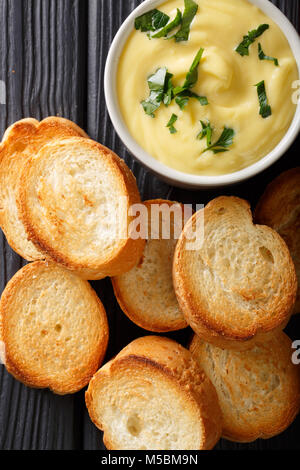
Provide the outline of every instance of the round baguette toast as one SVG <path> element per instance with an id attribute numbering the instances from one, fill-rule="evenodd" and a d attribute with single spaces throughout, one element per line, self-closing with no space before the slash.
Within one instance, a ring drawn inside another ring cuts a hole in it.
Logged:
<path id="1" fill-rule="evenodd" d="M 286 171 L 278 176 L 268 187 L 258 203 L 255 213 L 255 222 L 266 225 L 272 228 L 278 232 L 286 242 L 295 265 L 298 281 L 298 286 L 297 297 L 294 309 L 294 313 L 300 313 L 300 167 Z"/>
<path id="2" fill-rule="evenodd" d="M 297 283 L 295 269 L 287 247 L 283 239 L 272 228 L 253 224 L 250 206 L 246 201 L 235 197 L 219 197 L 208 204 L 205 209 L 195 214 L 186 225 L 177 245 L 174 258 L 173 275 L 175 290 L 179 303 L 188 323 L 196 333 L 204 340 L 222 348 L 245 349 L 258 339 L 266 338 L 275 332 L 284 328 L 288 322 L 296 299 Z M 188 244 L 194 230 L 198 233 L 204 215 L 204 242 L 194 249 L 188 249 Z"/>
<path id="3" fill-rule="evenodd" d="M 79 128 L 76 124 L 63 118 L 54 117 L 50 117 L 40 122 L 30 118 L 19 121 L 10 126 L 5 133 L 0 148 L 0 225 L 10 245 L 17 253 L 28 261 L 32 261 L 45 258 L 45 254 L 42 253 L 39 248 L 29 241 L 24 227 L 19 215 L 18 208 L 16 202 L 18 182 L 25 162 L 33 155 L 37 154 L 40 149 L 47 143 L 62 137 L 68 137 L 77 136 L 88 137 L 83 130 Z"/>
<path id="4" fill-rule="evenodd" d="M 187 327 L 186 321 L 179 307 L 173 286 L 172 271 L 173 257 L 178 236 L 182 231 L 184 223 L 183 205 L 165 200 L 158 199 L 144 202 L 148 215 L 148 236 L 143 255 L 139 263 L 130 271 L 119 276 L 112 278 L 112 282 L 115 295 L 122 310 L 135 324 L 147 330 L 155 332 L 165 332 L 178 330 Z M 161 211 L 160 216 L 155 216 L 152 210 L 153 207 Z M 134 296 L 132 294 L 134 288 Z"/>
<path id="5" fill-rule="evenodd" d="M 63 395 L 77 392 L 89 383 L 91 378 L 103 361 L 107 346 L 109 333 L 106 313 L 101 302 L 88 282 L 55 264 L 42 261 L 37 261 L 22 268 L 8 283 L 2 295 L 0 303 L 0 335 L 5 347 L 5 365 L 9 373 L 26 385 L 37 388 L 49 388 L 55 393 Z"/>
<path id="6" fill-rule="evenodd" d="M 236 442 L 250 442 L 260 438 L 267 439 L 283 432 L 294 420 L 300 409 L 300 366 L 292 364 L 292 355 L 293 351 L 291 340 L 283 332 L 279 332 L 270 339 L 256 344 L 250 350 L 242 351 L 224 350 L 203 341 L 195 335 L 190 346 L 190 350 L 199 365 L 205 372 L 215 386 L 223 416 L 223 437 Z"/>
<path id="7" fill-rule="evenodd" d="M 142 255 L 145 240 L 132 238 L 130 234 L 130 225 L 133 219 L 129 214 L 130 206 L 141 202 L 135 178 L 124 162 L 109 149 L 91 140 L 77 137 L 58 140 L 44 146 L 37 155 L 26 162 L 19 187 L 19 195 L 17 201 L 22 219 L 29 238 L 35 246 L 56 262 L 73 271 L 85 279 L 99 279 L 120 274 L 129 270 L 137 263 Z"/>
<path id="8" fill-rule="evenodd" d="M 198 366 L 189 351 L 170 339 L 153 336 L 135 340 L 121 351 L 117 356 L 98 371 L 92 379 L 86 393 L 86 403 L 91 419 L 97 427 L 104 431 L 104 443 L 109 450 L 191 450 L 212 449 L 220 438 L 222 426 L 222 417 L 216 393 L 211 382 Z"/>

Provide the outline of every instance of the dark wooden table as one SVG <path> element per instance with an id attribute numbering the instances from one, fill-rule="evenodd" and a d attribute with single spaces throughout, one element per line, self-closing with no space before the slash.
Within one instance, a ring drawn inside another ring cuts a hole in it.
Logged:
<path id="1" fill-rule="evenodd" d="M 299 165 L 299 139 L 284 157 L 279 162 L 259 176 L 241 185 L 217 191 L 190 192 L 170 187 L 161 182 L 138 164 L 126 150 L 116 135 L 107 114 L 103 90 L 103 76 L 106 57 L 111 42 L 121 23 L 142 0 L 0 0 L 0 79 L 6 83 L 6 104 L 0 104 L 0 130 L 1 136 L 8 125 L 19 119 L 30 116 L 40 119 L 50 115 L 62 116 L 75 121 L 87 131 L 90 136 L 111 148 L 124 158 L 136 176 L 143 199 L 162 197 L 189 203 L 204 203 L 221 194 L 233 194 L 249 199 L 254 206 L 265 186 L 271 179 L 285 169 Z M 0 449 L 104 449 L 101 433 L 90 422 L 85 406 L 83 391 L 73 396 L 59 397 L 46 390 L 39 391 L 27 388 L 15 380 L 0 365 Z M 148 334 L 129 321 L 116 305 L 109 279 L 93 284 L 104 303 L 109 316 L 111 336 L 107 359 L 136 337 Z M 221 440 L 216 449 L 300 449 L 300 417 L 283 435 L 267 441 L 260 441 L 247 445 L 240 445 Z M 2 234 L 0 240 L 0 287 L 2 292 L 7 282 L 24 263 L 8 246 Z M 273 0 L 280 7 L 299 29 L 300 0 Z M 292 320 L 287 330 L 293 339 L 300 339 L 300 315 Z M 188 330 L 169 335 L 185 344 L 190 334 Z"/>

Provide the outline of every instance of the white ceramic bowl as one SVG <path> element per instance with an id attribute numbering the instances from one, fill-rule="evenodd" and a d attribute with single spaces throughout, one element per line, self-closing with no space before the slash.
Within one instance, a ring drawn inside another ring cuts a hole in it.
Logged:
<path id="1" fill-rule="evenodd" d="M 133 11 L 125 21 L 116 35 L 110 49 L 107 59 L 105 71 L 105 94 L 108 111 L 112 122 L 116 131 L 123 142 L 136 159 L 162 179 L 170 184 L 190 189 L 218 187 L 237 183 L 247 179 L 259 173 L 274 163 L 286 152 L 298 135 L 300 128 L 300 102 L 298 102 L 295 116 L 289 130 L 279 144 L 265 157 L 248 167 L 234 173 L 215 176 L 205 176 L 193 175 L 175 170 L 158 161 L 144 150 L 135 140 L 130 133 L 123 119 L 118 102 L 116 83 L 118 64 L 123 48 L 130 34 L 134 28 L 134 21 L 136 17 L 162 4 L 165 0 L 146 0 Z M 300 75 L 300 39 L 298 33 L 283 13 L 268 0 L 248 0 L 257 6 L 269 16 L 273 21 L 277 23 L 287 38 L 296 60 Z"/>

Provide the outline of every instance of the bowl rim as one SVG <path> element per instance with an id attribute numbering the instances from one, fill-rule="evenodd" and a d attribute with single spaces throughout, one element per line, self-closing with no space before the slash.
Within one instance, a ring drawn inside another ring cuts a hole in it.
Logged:
<path id="1" fill-rule="evenodd" d="M 135 18 L 152 8 L 162 5 L 167 0 L 144 0 L 138 7 L 134 9 L 121 26 L 114 38 L 107 57 L 104 75 L 104 91 L 108 112 L 113 125 L 119 137 L 132 155 L 147 168 L 158 176 L 172 185 L 195 188 L 204 187 L 209 188 L 239 183 L 260 173 L 281 158 L 298 136 L 300 129 L 300 101 L 299 99 L 293 120 L 287 132 L 275 148 L 263 158 L 247 167 L 233 173 L 213 176 L 201 175 L 194 175 L 176 170 L 162 163 L 145 151 L 136 141 L 126 126 L 118 103 L 116 79 L 118 64 L 126 42 L 134 27 Z M 270 0 L 247 0 L 257 6 L 279 26 L 289 43 L 296 61 L 300 77 L 300 37 L 295 28 L 285 15 Z"/>

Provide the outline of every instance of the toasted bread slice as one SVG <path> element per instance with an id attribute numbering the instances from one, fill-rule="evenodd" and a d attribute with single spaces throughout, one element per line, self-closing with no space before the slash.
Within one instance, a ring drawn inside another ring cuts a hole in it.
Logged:
<path id="1" fill-rule="evenodd" d="M 283 332 L 279 332 L 270 339 L 266 341 L 259 342 L 247 351 L 224 350 L 203 341 L 195 335 L 190 346 L 190 350 L 199 365 L 205 372 L 216 388 L 223 416 L 223 437 L 238 442 L 250 442 L 259 438 L 268 439 L 284 431 L 294 420 L 300 409 L 300 366 L 292 364 L 292 347 L 291 340 Z"/>
<path id="2" fill-rule="evenodd" d="M 104 431 L 104 443 L 109 450 L 196 450 L 213 448 L 220 437 L 222 426 L 222 417 L 215 389 L 211 382 L 199 367 L 186 349 L 170 339 L 152 336 L 135 340 L 125 348 L 112 360 L 96 373 L 89 385 L 86 395 L 86 403 L 91 418 L 95 425 Z"/>
<path id="3" fill-rule="evenodd" d="M 1 331 L 1 339 L 5 346 L 5 365 L 8 371 L 17 379 L 29 386 L 39 388 L 49 388 L 57 394 L 75 393 L 86 385 L 103 361 L 107 346 L 109 333 L 106 313 L 102 304 L 94 291 L 88 283 L 69 271 L 55 264 L 42 261 L 37 261 L 22 268 L 8 283 L 2 295 L 0 305 Z"/>
<path id="4" fill-rule="evenodd" d="M 112 279 L 115 294 L 119 304 L 126 315 L 135 323 L 145 329 L 155 332 L 164 332 L 178 330 L 186 327 L 187 323 L 179 307 L 173 286 L 172 273 L 173 258 L 177 239 L 183 229 L 184 221 L 184 213 L 182 204 L 158 199 L 144 202 L 148 215 L 148 237 L 142 258 L 138 264 L 130 271 Z"/>
<path id="5" fill-rule="evenodd" d="M 296 299 L 297 283 L 295 269 L 287 247 L 282 238 L 271 228 L 253 224 L 250 206 L 246 201 L 233 197 L 219 197 L 208 204 L 204 210 L 195 214 L 186 225 L 176 248 L 173 273 L 176 294 L 187 321 L 196 333 L 203 339 L 220 347 L 241 349 L 250 347 L 252 342 L 284 328 L 289 320 Z M 192 236 L 193 227 L 200 231 L 199 221 L 204 216 L 204 241 L 195 249 L 188 249 L 188 238 Z"/>
<path id="6" fill-rule="evenodd" d="M 54 117 L 49 117 L 41 122 L 28 118 L 17 122 L 7 129 L 0 145 L 0 224 L 11 247 L 21 256 L 29 261 L 44 259 L 45 255 L 35 246 L 29 241 L 22 222 L 20 219 L 16 202 L 16 193 L 21 172 L 24 164 L 28 158 L 37 153 L 43 145 L 60 137 L 79 136 L 87 137 L 84 131 L 72 122 L 62 118 Z"/>
<path id="7" fill-rule="evenodd" d="M 130 225 L 133 219 L 129 214 L 130 207 L 141 201 L 134 176 L 122 160 L 109 149 L 91 140 L 77 137 L 58 140 L 44 146 L 37 155 L 26 162 L 22 175 L 22 181 L 19 186 L 19 196 L 17 200 L 22 220 L 29 238 L 37 248 L 41 250 L 54 260 L 86 279 L 99 279 L 109 276 L 118 275 L 131 269 L 142 256 L 145 240 L 141 239 L 134 240 L 130 234 Z"/>
<path id="8" fill-rule="evenodd" d="M 267 188 L 259 202 L 255 212 L 255 221 L 260 224 L 268 225 L 279 233 L 286 242 L 295 265 L 298 281 L 298 286 L 297 297 L 294 309 L 294 313 L 300 313 L 300 167 L 286 171 L 278 176 Z"/>

